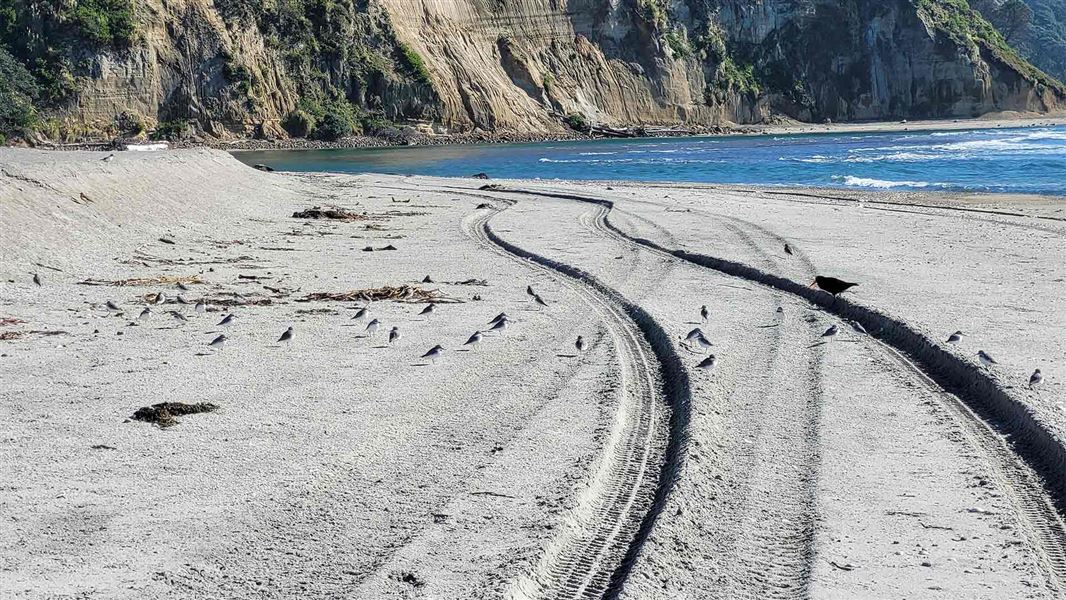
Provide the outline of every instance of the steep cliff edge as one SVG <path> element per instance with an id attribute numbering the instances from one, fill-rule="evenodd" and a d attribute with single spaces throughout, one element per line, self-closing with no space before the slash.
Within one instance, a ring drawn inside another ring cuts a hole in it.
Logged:
<path id="1" fill-rule="evenodd" d="M 809 121 L 975 116 L 992 111 L 1052 111 L 1066 106 L 1066 87 L 1029 65 L 963 0 L 371 0 L 67 0 L 63 2 L 0 0 L 0 71 L 12 73 L 0 87 L 0 117 L 10 130 L 32 128 L 51 138 L 132 135 L 151 130 L 161 137 L 193 132 L 219 137 L 338 136 L 410 122 L 439 131 L 551 132 L 564 130 L 566 120 L 612 125 L 706 125 L 761 122 L 778 115 Z M 37 85 L 22 85 L 28 75 Z"/>

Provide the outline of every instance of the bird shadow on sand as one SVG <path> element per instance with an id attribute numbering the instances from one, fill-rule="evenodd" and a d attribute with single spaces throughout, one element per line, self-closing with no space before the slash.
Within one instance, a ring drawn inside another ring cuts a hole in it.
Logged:
<path id="1" fill-rule="evenodd" d="M 751 288 L 750 288 L 742 286 L 730 284 L 717 284 L 718 286 L 723 287 L 727 287 L 744 290 L 747 291 L 755 291 Z"/>
<path id="2" fill-rule="evenodd" d="M 197 352 L 199 353 L 195 353 L 194 356 L 209 356 L 213 355 L 213 353 L 203 352 Z"/>
<path id="3" fill-rule="evenodd" d="M 812 348 L 824 345 L 831 343 L 828 341 L 819 341 L 807 347 Z M 856 343 L 860 340 L 837 340 L 837 343 Z"/>
<path id="4" fill-rule="evenodd" d="M 563 354 L 559 353 L 561 354 L 556 354 L 556 357 L 565 358 L 575 358 L 579 355 L 573 354 Z"/>
<path id="5" fill-rule="evenodd" d="M 777 327 L 781 324 L 777 323 L 772 323 L 774 324 L 759 325 L 755 327 L 757 328 L 770 328 Z"/>

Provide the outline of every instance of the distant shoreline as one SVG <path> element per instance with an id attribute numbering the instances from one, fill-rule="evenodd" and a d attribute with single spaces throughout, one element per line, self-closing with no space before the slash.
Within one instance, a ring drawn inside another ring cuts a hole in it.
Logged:
<path id="1" fill-rule="evenodd" d="M 634 136 L 640 139 L 665 139 L 681 137 L 783 135 L 850 133 L 879 133 L 940 130 L 968 130 L 1054 126 L 1066 125 L 1066 112 L 1052 115 L 1005 115 L 999 114 L 967 119 L 942 119 L 911 121 L 884 121 L 817 124 L 795 122 L 783 124 L 763 125 L 759 124 L 693 128 L 685 134 Z M 218 141 L 206 144 L 177 144 L 178 147 L 208 147 L 232 152 L 274 150 L 315 150 L 381 148 L 397 148 L 417 146 L 439 146 L 577 141 L 595 139 L 616 139 L 606 136 L 589 137 L 575 132 L 571 135 L 541 134 L 499 134 L 483 132 L 475 134 L 414 135 L 401 142 L 397 139 L 372 136 L 355 136 L 332 142 L 296 138 L 285 140 L 250 140 Z"/>
<path id="2" fill-rule="evenodd" d="M 172 149 L 210 148 L 230 152 L 290 150 L 338 150 L 534 143 L 613 139 L 664 139 L 694 137 L 714 137 L 859 133 L 885 133 L 911 131 L 952 130 L 970 130 L 1059 126 L 1066 125 L 1066 112 L 1041 115 L 997 113 L 974 118 L 830 123 L 822 124 L 791 122 L 776 124 L 733 124 L 674 129 L 670 134 L 637 135 L 627 138 L 600 135 L 591 137 L 577 132 L 559 133 L 504 133 L 486 132 L 451 134 L 398 133 L 392 136 L 353 136 L 334 141 L 327 141 L 298 138 L 263 140 L 253 139 L 219 140 L 183 140 L 169 143 Z M 146 143 L 146 140 L 97 140 L 62 144 L 37 144 L 35 149 L 59 151 L 98 150 L 115 150 L 126 144 Z"/>

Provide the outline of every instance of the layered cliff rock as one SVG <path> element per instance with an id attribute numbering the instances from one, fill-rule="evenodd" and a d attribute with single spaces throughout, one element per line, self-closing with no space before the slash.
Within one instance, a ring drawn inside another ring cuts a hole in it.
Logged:
<path id="1" fill-rule="evenodd" d="M 418 122 L 441 131 L 549 132 L 562 130 L 567 115 L 606 125 L 703 125 L 759 122 L 776 115 L 816 121 L 972 116 L 996 110 L 1047 111 L 1066 106 L 1066 88 L 1026 63 L 962 0 L 447 0 L 94 0 L 101 12 L 129 2 L 135 31 L 124 44 L 109 38 L 79 44 L 76 36 L 95 22 L 89 18 L 77 29 L 78 2 L 28 2 L 0 0 L 0 29 L 6 50 L 38 77 L 71 81 L 64 93 L 42 92 L 38 104 L 39 128 L 53 136 L 114 135 L 142 128 L 178 134 L 183 127 L 217 137 L 305 135 L 329 120 L 342 134 L 349 125 L 371 129 L 390 123 Z M 61 35 L 65 44 L 37 44 L 49 53 L 43 64 L 29 40 Z"/>

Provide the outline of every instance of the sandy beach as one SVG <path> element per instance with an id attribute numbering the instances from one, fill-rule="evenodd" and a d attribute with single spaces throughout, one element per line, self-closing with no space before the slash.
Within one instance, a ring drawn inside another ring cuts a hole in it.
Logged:
<path id="1" fill-rule="evenodd" d="M 681 185 L 262 173 L 215 149 L 115 154 L 0 149 L 0 598 L 819 598 L 1062 598 L 1066 592 L 1066 287 L 1066 202 L 1059 198 Z M 216 405 L 165 427 L 131 418 L 139 408 L 165 402 Z M 819 274 L 860 283 L 838 298 L 807 286 Z M 336 209 L 333 219 L 294 215 L 313 208 Z M 685 338 L 696 326 L 706 332 L 707 348 Z M 436 361 L 420 358 L 437 343 L 445 349 Z M 1046 379 L 1033 390 L 1027 383 L 1036 367 Z M 501 311 L 510 317 L 505 327 L 489 330 Z M 981 365 L 978 350 L 992 354 L 997 364 Z M 696 367 L 713 353 L 713 369 Z"/>

